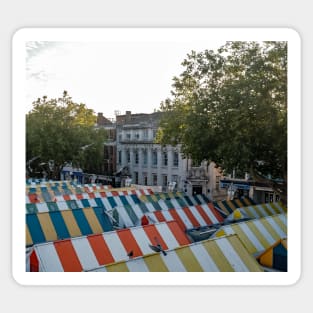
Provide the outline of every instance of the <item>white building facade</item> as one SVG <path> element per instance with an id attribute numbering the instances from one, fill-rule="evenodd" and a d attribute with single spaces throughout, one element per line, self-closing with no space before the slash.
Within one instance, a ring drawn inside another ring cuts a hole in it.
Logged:
<path id="1" fill-rule="evenodd" d="M 182 187 L 186 178 L 188 161 L 182 157 L 179 146 L 175 147 L 168 145 L 163 147 L 159 144 L 155 143 L 160 117 L 160 113 L 144 114 L 132 114 L 128 110 L 125 115 L 117 116 L 116 122 L 117 154 L 117 169 L 127 167 L 133 184 L 157 186 L 161 186 L 167 188 L 171 182 L 175 182 L 178 189 Z"/>
<path id="2" fill-rule="evenodd" d="M 158 112 L 147 114 L 133 114 L 127 110 L 125 115 L 120 115 L 116 116 L 116 154 L 117 170 L 126 168 L 132 180 L 132 184 L 155 186 L 162 186 L 162 190 L 169 190 L 169 186 L 174 182 L 175 190 L 185 191 L 189 194 L 197 193 L 201 193 L 206 195 L 212 199 L 214 194 L 219 188 L 219 171 L 211 164 L 204 162 L 198 167 L 193 167 L 190 159 L 183 158 L 180 150 L 180 146 L 173 146 L 169 145 L 163 146 L 155 142 L 161 116 L 162 113 Z"/>

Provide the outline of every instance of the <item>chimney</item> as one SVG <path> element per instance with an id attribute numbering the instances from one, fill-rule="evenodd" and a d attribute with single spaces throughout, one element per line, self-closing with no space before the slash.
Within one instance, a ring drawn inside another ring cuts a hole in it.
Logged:
<path id="1" fill-rule="evenodd" d="M 132 120 L 131 119 L 131 111 L 126 111 L 126 116 L 125 120 L 128 121 Z"/>
<path id="2" fill-rule="evenodd" d="M 100 125 L 102 124 L 103 120 L 103 114 L 101 111 L 99 114 L 98 112 L 97 120 L 97 124 Z"/>

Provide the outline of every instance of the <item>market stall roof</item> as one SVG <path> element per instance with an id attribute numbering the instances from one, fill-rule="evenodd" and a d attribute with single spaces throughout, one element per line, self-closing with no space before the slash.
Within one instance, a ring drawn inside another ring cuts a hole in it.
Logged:
<path id="1" fill-rule="evenodd" d="M 278 240 L 272 245 L 257 257 L 257 261 L 263 266 L 267 268 L 274 269 L 278 271 L 288 271 L 287 258 L 288 249 L 287 244 L 287 238 L 283 238 Z"/>
<path id="2" fill-rule="evenodd" d="M 184 231 L 188 229 L 216 224 L 222 223 L 224 219 L 218 211 L 211 205 L 204 204 L 200 205 L 190 206 L 184 208 L 164 210 L 147 213 L 144 215 L 148 218 L 149 222 L 158 222 L 176 220 L 180 226 Z"/>
<path id="3" fill-rule="evenodd" d="M 41 213 L 26 214 L 26 245 L 29 245 L 73 237 L 92 234 L 96 234 L 113 230 L 113 225 L 111 219 L 104 212 L 102 208 L 78 208 L 73 210 L 53 211 Z"/>
<path id="4" fill-rule="evenodd" d="M 162 253 L 155 253 L 141 257 L 127 260 L 92 269 L 91 271 L 98 272 L 263 272 L 263 270 L 254 258 L 245 249 L 237 235 L 230 235 L 224 237 L 207 240 L 180 247 L 167 251 L 165 255 Z"/>
<path id="5" fill-rule="evenodd" d="M 232 212 L 228 217 L 227 215 L 226 221 L 234 221 L 239 220 L 243 218 L 257 218 L 269 216 L 282 213 L 287 213 L 287 208 L 280 202 L 276 202 L 274 203 L 267 203 L 250 206 L 242 207 L 243 208 L 238 208 Z"/>
<path id="6" fill-rule="evenodd" d="M 221 227 L 214 235 L 216 237 L 232 234 L 237 234 L 240 239 L 243 243 L 249 253 L 257 255 L 269 248 L 273 244 L 279 239 L 287 237 L 287 214 L 285 213 L 275 215 L 261 218 L 227 225 Z"/>
<path id="7" fill-rule="evenodd" d="M 253 200 L 247 197 L 244 197 L 240 199 L 226 200 L 213 201 L 214 206 L 218 207 L 220 210 L 224 212 L 224 214 L 228 215 L 232 213 L 235 210 L 240 207 L 243 207 L 255 204 Z"/>
<path id="8" fill-rule="evenodd" d="M 106 189 L 90 190 L 87 188 L 83 189 L 77 189 L 69 188 L 65 185 L 62 187 L 54 187 L 48 188 L 44 186 L 34 188 L 30 188 L 26 194 L 26 203 L 36 203 L 52 201 L 76 200 L 87 199 L 92 199 L 98 197 L 114 197 L 124 195 L 136 195 L 139 197 L 145 195 L 150 195 L 154 193 L 150 188 L 144 189 L 134 189 L 122 190 Z"/>
<path id="9" fill-rule="evenodd" d="M 164 250 L 173 249 L 179 246 L 186 245 L 190 243 L 189 239 L 180 228 L 175 221 L 170 222 L 136 227 L 128 229 L 118 230 L 95 235 L 84 236 L 40 244 L 34 245 L 28 264 L 30 264 L 30 269 L 36 262 L 38 265 L 38 270 L 51 272 L 66 271 L 81 271 L 90 269 L 115 262 L 152 253 L 153 251 L 149 245 L 155 246 L 160 244 Z"/>

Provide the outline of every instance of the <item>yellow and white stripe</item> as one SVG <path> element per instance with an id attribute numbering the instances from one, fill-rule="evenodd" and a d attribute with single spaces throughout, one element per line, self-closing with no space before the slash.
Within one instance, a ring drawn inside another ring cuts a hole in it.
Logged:
<path id="1" fill-rule="evenodd" d="M 240 239 L 248 251 L 248 252 L 253 254 L 262 252 L 268 248 L 281 238 L 287 237 L 287 216 L 286 212 L 281 214 L 275 215 L 261 218 L 239 223 L 223 226 L 215 233 L 215 237 L 223 236 L 233 234 L 237 234 Z"/>
<path id="2" fill-rule="evenodd" d="M 283 213 L 287 213 L 287 209 L 280 203 L 278 202 L 274 202 L 276 203 L 271 203 L 261 204 L 243 207 L 238 208 L 232 213 L 228 216 L 228 219 L 232 219 L 232 218 L 236 220 L 236 217 L 243 218 L 241 217 L 258 218 L 274 215 Z"/>
<path id="3" fill-rule="evenodd" d="M 156 253 L 108 265 L 91 270 L 98 272 L 149 272 L 262 272 L 263 270 L 254 258 L 246 250 L 237 235 L 229 235 L 222 237 L 208 240 L 195 243 L 174 249 L 166 251 L 166 256 L 161 253 Z"/>

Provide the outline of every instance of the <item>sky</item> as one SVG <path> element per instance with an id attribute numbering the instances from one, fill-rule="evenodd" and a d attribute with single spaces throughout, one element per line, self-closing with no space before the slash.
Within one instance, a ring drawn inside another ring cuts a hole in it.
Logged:
<path id="1" fill-rule="evenodd" d="M 133 113 L 150 113 L 159 108 L 161 102 L 170 96 L 173 76 L 178 76 L 183 70 L 181 63 L 192 50 L 199 51 L 214 50 L 225 44 L 225 41 L 217 40 L 200 40 L 194 41 L 189 39 L 185 41 L 135 41 L 128 40 L 116 42 L 104 41 L 91 42 L 81 41 L 26 41 L 26 113 L 32 109 L 32 102 L 45 95 L 50 99 L 61 97 L 65 89 L 75 103 L 84 103 L 89 108 L 94 110 L 96 114 L 102 112 L 107 118 L 114 118 L 117 110 L 123 115 L 127 109 Z"/>

